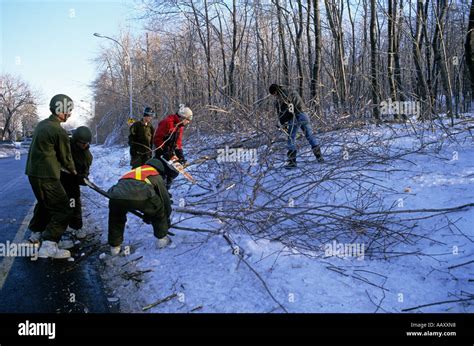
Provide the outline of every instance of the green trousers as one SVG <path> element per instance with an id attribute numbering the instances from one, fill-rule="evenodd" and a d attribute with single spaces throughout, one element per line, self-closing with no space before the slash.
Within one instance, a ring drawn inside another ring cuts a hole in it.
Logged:
<path id="1" fill-rule="evenodd" d="M 69 222 L 72 215 L 72 211 L 69 199 L 59 179 L 29 177 L 29 180 L 38 203 L 34 207 L 34 214 L 29 224 L 29 228 L 34 232 L 42 232 L 43 240 L 58 242 L 67 228 Z"/>
<path id="2" fill-rule="evenodd" d="M 69 221 L 69 225 L 72 229 L 77 230 L 82 229 L 83 225 L 82 216 L 82 207 L 80 186 L 77 182 L 76 176 L 69 174 L 61 174 L 61 184 L 62 184 L 70 202 L 74 202 L 71 206 L 72 210 L 72 214 Z"/>
<path id="3" fill-rule="evenodd" d="M 145 219 L 151 223 L 153 227 L 155 237 L 162 238 L 166 236 L 168 232 L 169 224 L 165 209 L 159 196 L 155 196 L 149 199 L 141 201 L 118 199 L 110 199 L 109 204 L 108 241 L 109 245 L 115 247 L 121 245 L 123 242 L 125 226 L 127 221 L 127 213 L 133 210 L 141 211 L 145 215 Z"/>

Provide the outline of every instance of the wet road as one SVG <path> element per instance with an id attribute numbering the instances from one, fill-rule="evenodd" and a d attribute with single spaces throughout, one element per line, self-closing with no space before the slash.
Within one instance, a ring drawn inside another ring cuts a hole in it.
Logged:
<path id="1" fill-rule="evenodd" d="M 0 257 L 0 313 L 40 313 L 63 312 L 109 312 L 107 301 L 97 269 L 97 255 L 92 255 L 75 262 L 68 262 L 64 260 L 40 259 L 32 261 L 30 257 Z M 19 242 L 29 236 L 27 226 L 35 199 L 24 171 L 27 156 L 23 154 L 20 160 L 13 158 L 0 159 L 0 244 L 8 245 L 8 243 Z M 82 249 L 75 249 L 78 254 Z"/>

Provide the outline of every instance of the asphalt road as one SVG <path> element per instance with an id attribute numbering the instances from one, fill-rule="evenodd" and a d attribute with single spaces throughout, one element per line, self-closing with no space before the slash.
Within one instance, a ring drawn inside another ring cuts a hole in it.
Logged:
<path id="1" fill-rule="evenodd" d="M 110 312 L 97 268 L 97 256 L 93 255 L 75 262 L 69 262 L 65 260 L 39 259 L 33 261 L 28 257 L 0 257 L 0 313 L 27 313 Z M 35 202 L 35 198 L 31 190 L 27 177 L 24 173 L 26 159 L 26 155 L 22 155 L 21 159 L 10 158 L 0 159 L 0 243 L 6 245 L 21 235 L 21 229 L 25 230 L 29 219 L 25 219 Z M 80 248 L 74 250 L 77 255 L 81 252 Z M 30 234 L 28 230 L 24 236 L 25 240 Z"/>

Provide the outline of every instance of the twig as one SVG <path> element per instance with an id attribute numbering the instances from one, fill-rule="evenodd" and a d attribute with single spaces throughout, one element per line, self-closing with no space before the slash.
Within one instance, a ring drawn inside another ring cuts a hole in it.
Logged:
<path id="1" fill-rule="evenodd" d="M 143 256 L 140 256 L 140 257 L 133 259 L 129 261 L 122 265 L 122 267 L 124 267 L 129 264 L 133 262 L 137 261 L 143 258 Z"/>
<path id="2" fill-rule="evenodd" d="M 447 269 L 451 269 L 459 267 L 473 263 L 474 263 L 474 260 L 473 260 L 460 264 L 448 267 Z"/>
<path id="3" fill-rule="evenodd" d="M 474 300 L 474 295 L 473 297 L 465 299 L 451 300 L 438 302 L 434 303 L 426 304 L 410 308 L 406 309 L 402 309 L 402 311 L 410 311 L 415 310 L 419 308 L 437 305 L 452 303 L 459 302 L 469 301 Z"/>
<path id="4" fill-rule="evenodd" d="M 287 313 L 288 313 L 287 309 L 274 297 L 266 283 L 256 270 L 245 260 L 241 252 L 242 251 L 235 251 L 237 247 L 237 249 L 241 249 L 241 247 L 237 245 L 236 245 L 234 241 L 230 239 L 229 235 L 225 232 L 222 234 L 224 238 L 229 244 L 233 250 L 233 254 L 240 258 L 240 260 L 246 264 L 249 269 L 253 272 L 262 283 L 264 287 L 274 302 L 275 302 L 279 305 L 281 309 Z"/>
<path id="5" fill-rule="evenodd" d="M 142 311 L 146 311 L 156 306 L 165 302 L 169 301 L 174 298 L 178 296 L 176 295 L 178 294 L 174 293 L 164 298 L 159 300 L 156 302 L 146 306 L 142 308 Z"/>

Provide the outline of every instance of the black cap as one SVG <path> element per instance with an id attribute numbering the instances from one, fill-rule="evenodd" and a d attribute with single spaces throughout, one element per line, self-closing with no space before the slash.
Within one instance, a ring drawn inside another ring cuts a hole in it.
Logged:
<path id="1" fill-rule="evenodd" d="M 72 137 L 73 141 L 79 141 L 87 143 L 90 143 L 92 139 L 92 133 L 90 129 L 88 127 L 84 126 L 81 126 L 74 130 Z"/>
<path id="2" fill-rule="evenodd" d="M 144 111 L 144 115 L 142 116 L 153 116 L 151 117 L 155 116 L 155 114 L 154 110 L 150 107 L 145 107 Z"/>
<path id="3" fill-rule="evenodd" d="M 282 88 L 279 85 L 275 84 L 271 84 L 269 88 L 269 93 L 273 95 L 274 95 Z"/>

